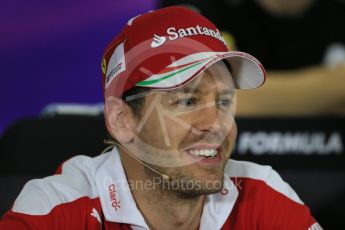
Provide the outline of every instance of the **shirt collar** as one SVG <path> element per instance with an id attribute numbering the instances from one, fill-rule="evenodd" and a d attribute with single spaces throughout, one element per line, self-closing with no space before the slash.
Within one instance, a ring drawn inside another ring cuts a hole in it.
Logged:
<path id="1" fill-rule="evenodd" d="M 115 146 L 106 159 L 96 172 L 96 183 L 105 219 L 108 221 L 119 223 L 126 223 L 132 225 L 136 229 L 149 229 L 147 224 L 137 206 L 131 192 L 130 191 L 126 176 L 122 165 L 119 153 Z M 208 195 L 206 198 L 200 223 L 200 230 L 213 229 L 220 229 L 227 219 L 236 201 L 238 195 L 238 191 L 228 175 L 225 174 L 224 181 L 223 190 L 217 193 Z"/>
<path id="2" fill-rule="evenodd" d="M 116 147 L 114 147 L 105 161 L 96 172 L 96 182 L 103 211 L 106 220 L 109 221 L 119 223 L 125 223 L 146 229 L 149 229 L 142 215 L 136 205 L 136 203 L 131 193 L 123 167 L 121 161 L 120 156 Z"/>
<path id="3" fill-rule="evenodd" d="M 215 229 L 221 229 L 224 224 L 228 218 L 234 206 L 238 196 L 238 191 L 236 187 L 228 175 L 224 173 L 224 179 L 223 188 L 220 192 L 212 194 L 206 196 L 203 211 L 200 222 L 200 230 Z"/>

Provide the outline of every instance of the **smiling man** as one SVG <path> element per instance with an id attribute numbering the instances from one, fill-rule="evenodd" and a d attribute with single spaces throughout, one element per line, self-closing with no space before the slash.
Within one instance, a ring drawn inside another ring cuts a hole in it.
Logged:
<path id="1" fill-rule="evenodd" d="M 234 120 L 236 104 L 235 89 L 251 89 L 261 86 L 265 80 L 265 71 L 261 64 L 249 54 L 229 50 L 220 35 L 216 36 L 219 30 L 206 18 L 184 7 L 169 7 L 144 14 L 131 19 L 123 30 L 106 48 L 102 64 L 106 124 L 111 138 L 112 150 L 95 158 L 77 156 L 65 162 L 59 174 L 39 180 L 34 180 L 27 183 L 12 208 L 3 218 L 0 224 L 1 229 L 188 229 L 301 229 L 308 230 L 321 229 L 297 195 L 279 176 L 271 167 L 257 165 L 253 163 L 229 160 L 235 141 L 237 130 Z M 180 33 L 171 39 L 171 27 Z M 202 33 L 193 33 L 192 28 L 204 28 Z M 214 31 L 215 36 L 205 31 Z"/>

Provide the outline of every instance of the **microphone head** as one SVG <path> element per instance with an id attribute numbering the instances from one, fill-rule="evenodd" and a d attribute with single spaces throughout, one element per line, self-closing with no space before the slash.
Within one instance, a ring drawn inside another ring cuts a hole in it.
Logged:
<path id="1" fill-rule="evenodd" d="M 160 173 L 163 179 L 166 180 L 170 180 L 170 177 L 168 175 Z"/>

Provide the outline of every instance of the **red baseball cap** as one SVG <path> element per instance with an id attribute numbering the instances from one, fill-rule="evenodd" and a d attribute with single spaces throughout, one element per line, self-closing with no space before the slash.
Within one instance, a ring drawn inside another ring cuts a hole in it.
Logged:
<path id="1" fill-rule="evenodd" d="M 265 70 L 261 63 L 255 58 L 247 53 L 230 50 L 220 32 L 215 25 L 206 18 L 194 11 L 180 6 L 173 6 L 148 12 L 130 19 L 122 32 L 110 42 L 105 51 L 102 62 L 103 87 L 105 99 L 109 97 L 120 97 L 128 90 L 137 86 L 158 89 L 170 89 L 178 87 L 192 80 L 202 71 L 218 61 L 223 60 L 229 63 L 236 88 L 241 89 L 257 88 L 265 82 Z"/>

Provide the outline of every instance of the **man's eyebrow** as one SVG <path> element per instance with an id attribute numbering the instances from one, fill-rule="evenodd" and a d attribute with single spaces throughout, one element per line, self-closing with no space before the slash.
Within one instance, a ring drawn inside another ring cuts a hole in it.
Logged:
<path id="1" fill-rule="evenodd" d="M 203 93 L 200 89 L 191 87 L 187 87 L 182 89 L 180 89 L 176 91 L 168 91 L 168 93 L 173 94 L 199 94 Z M 235 93 L 235 89 L 222 89 L 224 90 L 219 90 L 221 91 L 217 94 L 222 96 L 227 95 L 233 96 Z"/>
<path id="2" fill-rule="evenodd" d="M 188 86 L 189 87 L 185 87 L 175 90 L 170 90 L 167 92 L 174 94 L 181 94 L 185 93 L 183 94 L 189 93 L 196 94 L 201 93 L 200 89 Z"/>
<path id="3" fill-rule="evenodd" d="M 235 94 L 235 89 L 225 89 L 219 92 L 221 93 L 218 94 L 223 95 L 231 95 Z"/>

